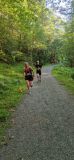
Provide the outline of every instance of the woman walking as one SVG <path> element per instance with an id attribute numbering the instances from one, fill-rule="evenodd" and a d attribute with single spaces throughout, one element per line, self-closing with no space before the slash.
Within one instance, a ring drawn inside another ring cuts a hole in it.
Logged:
<path id="1" fill-rule="evenodd" d="M 24 69 L 24 74 L 27 85 L 28 93 L 30 93 L 30 88 L 32 87 L 33 77 L 34 73 L 33 75 L 33 70 L 31 66 L 29 66 L 28 62 L 25 62 Z"/>

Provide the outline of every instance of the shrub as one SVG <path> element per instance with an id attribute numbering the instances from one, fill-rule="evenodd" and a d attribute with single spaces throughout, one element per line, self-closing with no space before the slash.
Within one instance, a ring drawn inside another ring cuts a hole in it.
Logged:
<path id="1" fill-rule="evenodd" d="M 0 61 L 4 61 L 5 63 L 6 59 L 6 55 L 1 49 L 0 52 Z"/>
<path id="2" fill-rule="evenodd" d="M 5 109 L 0 109 L 0 122 L 2 122 L 6 121 L 6 120 L 9 116 L 9 112 Z"/>
<path id="3" fill-rule="evenodd" d="M 10 54 L 12 54 L 13 62 L 16 63 L 14 62 L 19 62 L 24 60 L 24 53 L 23 53 L 19 51 L 14 51 Z"/>
<path id="4" fill-rule="evenodd" d="M 71 77 L 74 81 L 74 73 L 73 74 L 72 72 Z"/>
<path id="5" fill-rule="evenodd" d="M 0 51 L 0 61 L 4 62 L 10 64 L 8 63 L 13 63 L 13 59 L 11 55 L 12 54 L 8 54 L 4 53 L 1 49 Z"/>
<path id="6" fill-rule="evenodd" d="M 0 91 L 1 89 L 4 90 L 8 89 L 7 85 L 2 81 L 0 81 Z"/>

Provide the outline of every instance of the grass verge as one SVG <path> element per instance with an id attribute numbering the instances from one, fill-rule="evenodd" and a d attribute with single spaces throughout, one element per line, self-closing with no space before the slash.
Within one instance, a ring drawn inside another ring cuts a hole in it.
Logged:
<path id="1" fill-rule="evenodd" d="M 62 84 L 66 86 L 66 89 L 67 87 L 69 91 L 70 90 L 74 95 L 74 68 L 66 67 L 62 66 L 58 65 L 60 66 L 56 66 L 52 71 L 52 73 L 56 78 L 56 79 L 60 81 L 61 83 Z"/>
<path id="2" fill-rule="evenodd" d="M 4 141 L 3 140 L 3 136 L 4 138 L 5 131 L 8 126 L 8 121 L 11 114 L 14 109 L 20 101 L 22 96 L 23 96 L 26 90 L 26 86 L 23 76 L 23 64 L 17 64 L 13 66 L 11 65 L 1 63 L 0 66 L 0 142 Z"/>

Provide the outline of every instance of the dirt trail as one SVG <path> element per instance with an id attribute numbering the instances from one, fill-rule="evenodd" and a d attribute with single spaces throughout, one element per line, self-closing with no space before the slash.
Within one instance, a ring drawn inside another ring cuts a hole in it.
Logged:
<path id="1" fill-rule="evenodd" d="M 13 138 L 10 139 L 8 145 L 4 146 L 0 149 L 0 160 L 74 160 L 74 96 L 68 93 L 67 92 L 64 88 L 64 87 L 59 84 L 56 80 L 56 79 L 51 76 L 51 67 L 44 67 L 42 71 L 42 82 L 40 83 L 34 82 L 34 86 L 33 86 L 31 95 L 26 95 L 24 98 L 23 102 L 19 106 L 13 116 L 14 122 L 15 122 L 8 131 L 8 135 Z"/>

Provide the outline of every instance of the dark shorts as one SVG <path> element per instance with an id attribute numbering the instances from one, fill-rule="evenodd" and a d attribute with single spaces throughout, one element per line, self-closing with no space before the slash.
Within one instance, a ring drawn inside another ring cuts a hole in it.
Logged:
<path id="1" fill-rule="evenodd" d="M 26 75 L 25 78 L 25 80 L 32 81 L 33 81 L 33 75 Z"/>
<path id="2" fill-rule="evenodd" d="M 41 70 L 37 70 L 36 73 L 40 75 L 41 75 Z"/>

